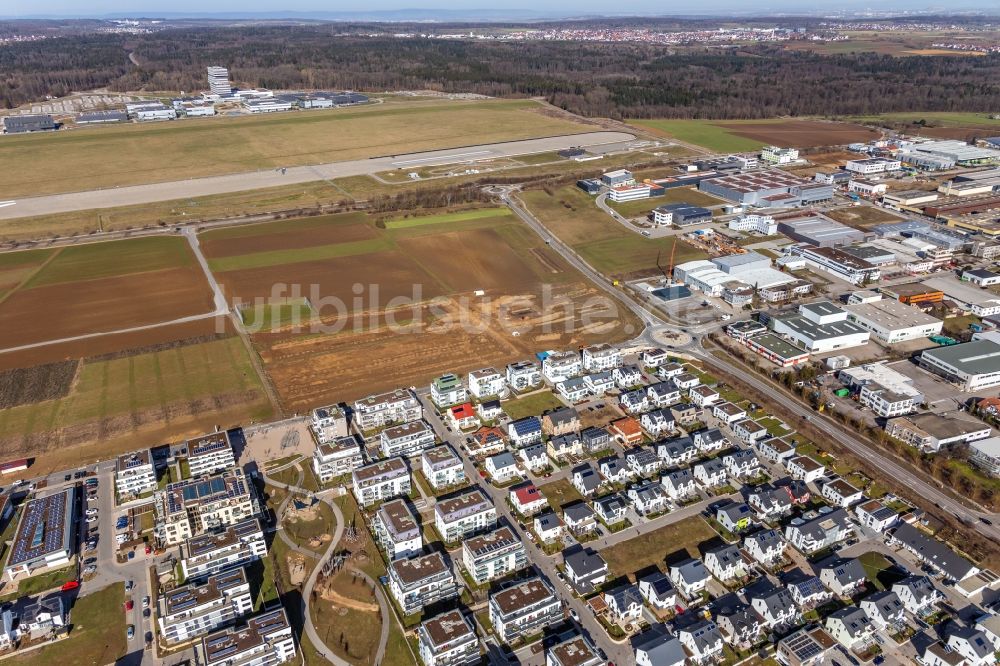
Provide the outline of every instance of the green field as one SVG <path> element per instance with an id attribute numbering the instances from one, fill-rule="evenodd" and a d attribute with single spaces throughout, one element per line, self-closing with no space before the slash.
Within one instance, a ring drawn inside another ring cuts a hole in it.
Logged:
<path id="1" fill-rule="evenodd" d="M 763 142 L 736 135 L 730 130 L 705 120 L 681 120 L 653 119 L 651 120 L 629 120 L 631 124 L 659 132 L 683 142 L 700 146 L 715 152 L 745 152 L 758 150 L 765 145 Z"/>
<path id="2" fill-rule="evenodd" d="M 543 105 L 527 100 L 456 101 L 452 100 L 417 101 L 391 100 L 383 103 L 351 108 L 237 117 L 214 117 L 161 123 L 133 124 L 7 137 L 0 146 L 0 164 L 18 164 L 18 169 L 5 172 L 5 197 L 33 196 L 207 176 L 340 161 L 590 131 L 592 127 L 541 113 Z"/>
<path id="3" fill-rule="evenodd" d="M 213 397 L 258 392 L 258 402 L 246 406 L 248 414 L 263 415 L 270 411 L 259 380 L 240 340 L 235 337 L 183 346 L 172 349 L 111 360 L 82 363 L 69 395 L 63 398 L 0 410 L 0 430 L 6 438 L 42 433 L 159 409 L 181 416 L 185 410 L 176 407 Z"/>
<path id="4" fill-rule="evenodd" d="M 666 558 L 683 559 L 681 551 L 686 551 L 687 556 L 696 558 L 700 557 L 699 544 L 719 538 L 717 534 L 701 516 L 693 516 L 675 523 L 659 528 L 602 550 L 601 555 L 609 565 L 609 577 L 614 578 L 627 575 L 654 565 L 666 571 Z"/>
<path id="5" fill-rule="evenodd" d="M 542 391 L 527 396 L 506 402 L 503 405 L 504 411 L 514 420 L 529 416 L 540 416 L 544 411 L 553 409 L 565 405 L 550 391 Z"/>
<path id="6" fill-rule="evenodd" d="M 54 663 L 63 666 L 88 666 L 115 663 L 125 655 L 127 649 L 125 617 L 122 611 L 124 596 L 124 583 L 115 583 L 101 590 L 78 598 L 71 609 L 72 630 L 67 638 L 23 655 L 11 657 L 11 663 L 28 664 Z M 142 628 L 136 627 L 137 633 Z"/>
<path id="7" fill-rule="evenodd" d="M 629 230 L 597 208 L 592 198 L 574 186 L 564 186 L 550 195 L 540 190 L 527 191 L 521 197 L 528 207 L 551 232 L 569 245 L 596 270 L 613 277 L 626 277 L 635 274 L 646 274 L 665 269 L 669 262 L 673 244 L 678 243 L 674 258 L 675 264 L 705 257 L 704 253 L 690 245 L 675 238 L 651 239 Z"/>
<path id="8" fill-rule="evenodd" d="M 186 240 L 180 237 L 156 236 L 64 247 L 53 251 L 58 253 L 48 264 L 28 281 L 24 288 L 66 283 L 173 268 L 192 266 L 195 260 Z"/>
<path id="9" fill-rule="evenodd" d="M 255 306 L 244 307 L 240 312 L 244 325 L 248 331 L 276 329 L 296 322 L 302 325 L 308 324 L 314 313 L 312 309 L 305 301 L 300 303 L 287 303 L 281 304 L 277 303 L 265 304 L 259 309 Z"/>
<path id="10" fill-rule="evenodd" d="M 435 215 L 421 216 L 390 220 L 386 222 L 386 229 L 401 229 L 452 222 L 459 222 L 501 217 L 510 217 L 514 214 L 507 208 L 486 208 L 454 213 L 448 213 Z"/>

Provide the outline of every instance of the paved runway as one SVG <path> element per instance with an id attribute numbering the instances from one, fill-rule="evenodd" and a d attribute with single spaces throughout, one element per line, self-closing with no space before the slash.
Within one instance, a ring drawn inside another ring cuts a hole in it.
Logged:
<path id="1" fill-rule="evenodd" d="M 579 134 L 550 137 L 401 155 L 306 166 L 288 167 L 283 174 L 280 170 L 270 170 L 90 191 L 52 195 L 0 202 L 0 220 L 94 209 L 134 205 L 290 185 L 344 177 L 459 163 L 567 149 L 573 147 L 587 147 L 631 141 L 635 136 L 624 132 L 602 131 Z"/>

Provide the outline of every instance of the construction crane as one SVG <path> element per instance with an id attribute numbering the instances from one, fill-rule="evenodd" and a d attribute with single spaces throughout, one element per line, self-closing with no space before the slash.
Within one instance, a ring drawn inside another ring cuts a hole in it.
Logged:
<path id="1" fill-rule="evenodd" d="M 676 247 L 676 237 L 673 241 L 669 261 L 668 270 L 664 274 L 666 281 L 668 287 L 673 284 L 672 274 L 674 265 L 674 259 Z M 661 271 L 663 270 L 660 261 L 662 249 L 658 251 L 656 265 Z"/>

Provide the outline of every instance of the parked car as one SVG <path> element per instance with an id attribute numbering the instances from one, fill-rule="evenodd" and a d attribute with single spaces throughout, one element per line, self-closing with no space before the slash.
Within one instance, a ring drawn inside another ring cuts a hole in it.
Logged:
<path id="1" fill-rule="evenodd" d="M 125 603 L 125 610 L 128 611 L 132 611 L 134 608 L 134 601 L 131 599 L 127 599 Z"/>
<path id="2" fill-rule="evenodd" d="M 144 596 L 142 600 L 142 606 L 144 609 L 149 607 L 150 601 L 150 597 L 148 596 Z"/>
<path id="3" fill-rule="evenodd" d="M 64 481 L 69 481 L 72 479 L 72 475 L 68 474 L 67 473 L 64 477 Z"/>
<path id="4" fill-rule="evenodd" d="M 125 590 L 127 592 L 131 591 L 134 587 L 134 581 L 130 579 L 126 581 Z"/>
<path id="5" fill-rule="evenodd" d="M 92 565 L 86 567 L 83 571 L 84 575 L 88 575 L 96 572 L 96 566 Z"/>
<path id="6" fill-rule="evenodd" d="M 129 624 L 127 628 L 127 640 L 131 641 L 134 638 L 135 634 L 135 629 L 134 625 L 130 624 Z"/>
<path id="7" fill-rule="evenodd" d="M 93 515 L 89 515 L 86 520 L 87 524 L 96 523 L 99 519 L 97 516 Z"/>

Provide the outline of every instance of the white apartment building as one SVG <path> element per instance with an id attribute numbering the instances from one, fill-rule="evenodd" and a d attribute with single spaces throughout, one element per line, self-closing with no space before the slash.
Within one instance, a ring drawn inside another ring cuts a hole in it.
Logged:
<path id="1" fill-rule="evenodd" d="M 313 471 L 321 483 L 328 483 L 339 477 L 350 473 L 362 466 L 364 462 L 361 443 L 353 436 L 344 436 L 325 442 L 319 443 L 314 451 L 312 463 Z"/>
<path id="2" fill-rule="evenodd" d="M 563 621 L 563 613 L 561 603 L 554 591 L 543 579 L 536 577 L 504 589 L 491 595 L 489 602 L 489 618 L 499 639 L 508 644 L 518 637 L 532 635 L 551 625 Z"/>
<path id="3" fill-rule="evenodd" d="M 506 386 L 505 377 L 495 368 L 489 367 L 470 372 L 468 375 L 468 391 L 475 397 L 480 400 L 490 397 L 499 396 L 505 392 Z"/>
<path id="4" fill-rule="evenodd" d="M 405 500 L 397 499 L 385 503 L 380 506 L 373 520 L 373 530 L 376 541 L 385 551 L 390 560 L 412 557 L 422 552 L 422 533 L 418 519 L 413 513 Z"/>
<path id="5" fill-rule="evenodd" d="M 200 663 L 206 666 L 270 666 L 290 661 L 296 657 L 295 640 L 284 609 L 278 609 L 264 612 L 250 619 L 244 627 L 229 628 L 210 634 L 202 639 L 202 656 Z"/>
<path id="6" fill-rule="evenodd" d="M 482 491 L 476 488 L 453 497 L 438 501 L 435 505 L 435 526 L 439 534 L 446 543 L 456 543 L 469 536 L 495 527 L 497 520 L 497 511 L 494 505 Z"/>
<path id="7" fill-rule="evenodd" d="M 533 361 L 525 360 L 506 365 L 506 380 L 508 385 L 515 391 L 522 392 L 541 384 L 542 380 L 542 376 L 538 364 Z"/>
<path id="8" fill-rule="evenodd" d="M 236 463 L 233 450 L 227 433 L 223 431 L 209 434 L 187 442 L 189 472 L 192 477 L 198 477 L 208 475 L 235 467 Z"/>
<path id="9" fill-rule="evenodd" d="M 134 497 L 157 487 L 157 478 L 149 449 L 123 454 L 117 457 L 115 479 L 116 491 L 120 497 Z"/>
<path id="10" fill-rule="evenodd" d="M 158 603 L 157 621 L 160 633 L 165 642 L 172 645 L 189 641 L 231 624 L 253 611 L 253 600 L 244 569 L 239 568 L 210 577 L 203 585 L 191 584 L 176 588 L 160 596 Z"/>
<path id="11" fill-rule="evenodd" d="M 435 434 L 433 430 L 426 422 L 421 419 L 386 428 L 380 434 L 380 449 L 384 457 L 402 456 L 411 457 L 423 450 L 432 447 L 435 442 Z"/>
<path id="12" fill-rule="evenodd" d="M 468 396 L 468 392 L 461 380 L 459 376 L 453 373 L 447 373 L 431 381 L 430 387 L 430 393 L 432 401 L 437 407 L 442 408 L 465 402 Z"/>
<path id="13" fill-rule="evenodd" d="M 156 516 L 155 534 L 160 543 L 168 547 L 177 545 L 196 535 L 241 522 L 259 513 L 259 508 L 241 468 L 234 468 L 221 473 L 197 479 L 189 479 L 167 485 L 165 489 L 154 494 L 154 504 Z"/>
<path id="14" fill-rule="evenodd" d="M 622 365 L 622 355 L 621 350 L 606 344 L 600 344 L 585 347 L 582 352 L 582 361 L 583 369 L 587 372 L 599 372 L 612 370 Z"/>
<path id="15" fill-rule="evenodd" d="M 582 373 L 582 362 L 579 354 L 571 351 L 552 351 L 542 360 L 542 375 L 550 382 L 555 384 L 570 378 L 578 376 Z"/>
<path id="16" fill-rule="evenodd" d="M 761 149 L 760 158 L 763 161 L 771 165 L 786 165 L 798 161 L 799 157 L 799 150 L 792 148 L 785 148 L 774 146 L 767 146 Z"/>
<path id="17" fill-rule="evenodd" d="M 478 585 L 483 585 L 488 582 L 519 570 L 527 566 L 527 558 L 524 545 L 509 527 L 504 526 L 494 531 L 467 539 L 463 542 L 462 553 L 464 568 Z"/>
<path id="18" fill-rule="evenodd" d="M 400 423 L 422 419 L 422 406 L 413 393 L 405 389 L 397 389 L 389 392 L 370 396 L 354 402 L 354 418 L 359 428 L 363 430 L 371 430 L 395 423 Z"/>
<path id="19" fill-rule="evenodd" d="M 479 663 L 480 659 L 479 643 L 473 628 L 459 610 L 451 610 L 422 623 L 417 631 L 419 651 L 421 660 L 425 666 L 464 666 Z"/>
<path id="20" fill-rule="evenodd" d="M 313 410 L 312 415 L 311 427 L 320 443 L 330 442 L 349 435 L 347 419 L 344 410 L 338 405 L 331 405 Z"/>
<path id="21" fill-rule="evenodd" d="M 250 519 L 226 527 L 212 534 L 204 534 L 191 538 L 181 548 L 181 566 L 185 579 L 197 580 L 205 578 L 233 568 L 245 566 L 266 556 L 267 552 L 266 542 L 260 523 L 257 519 Z"/>
<path id="22" fill-rule="evenodd" d="M 773 235 L 777 234 L 777 223 L 772 216 L 753 214 L 748 214 L 732 220 L 728 224 L 728 228 L 731 230 L 757 233 L 763 235 Z"/>
<path id="23" fill-rule="evenodd" d="M 459 590 L 452 571 L 440 553 L 436 552 L 430 554 L 409 559 L 396 559 L 389 564 L 389 590 L 404 615 L 411 615 L 420 611 L 426 606 L 442 600 L 457 597 Z"/>
<path id="24" fill-rule="evenodd" d="M 389 499 L 408 495 L 411 490 L 411 479 L 409 470 L 404 460 L 400 457 L 394 457 L 366 465 L 352 471 L 353 492 L 360 506 L 368 506 Z"/>
<path id="25" fill-rule="evenodd" d="M 421 471 L 424 477 L 435 490 L 440 490 L 464 483 L 466 479 L 464 465 L 462 460 L 450 445 L 444 444 L 424 451 L 421 458 Z"/>

